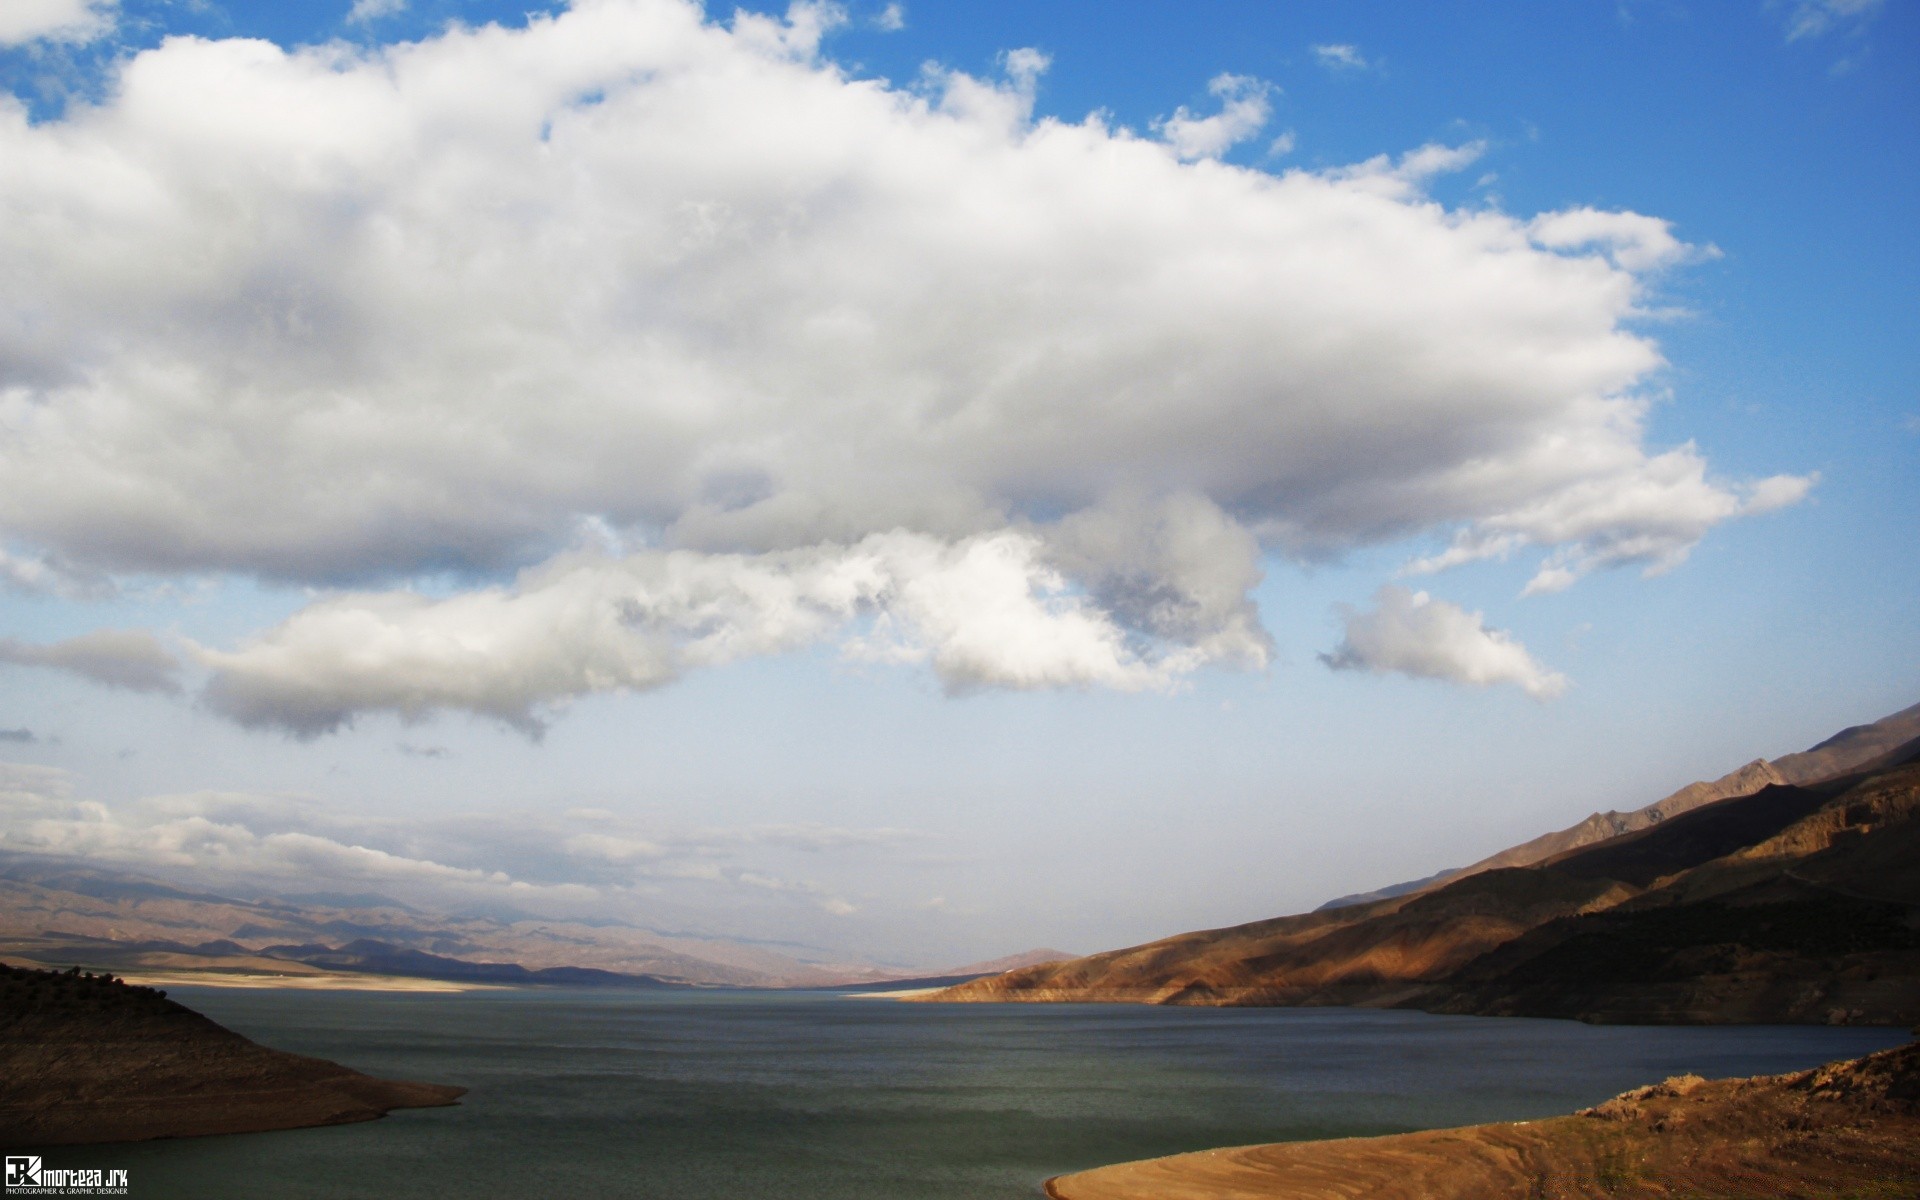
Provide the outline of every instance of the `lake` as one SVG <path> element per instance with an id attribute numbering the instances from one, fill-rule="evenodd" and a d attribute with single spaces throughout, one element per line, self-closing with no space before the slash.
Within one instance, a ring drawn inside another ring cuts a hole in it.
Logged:
<path id="1" fill-rule="evenodd" d="M 397 1196 L 801 1200 L 1034 1200 L 1044 1177 L 1122 1160 L 1232 1144 L 1364 1134 L 1561 1114 L 1639 1085 L 1689 1071 L 1711 1077 L 1787 1071 L 1903 1043 L 1904 1030 L 1791 1027 L 1648 1028 L 1346 1009 L 1220 1009 L 1090 1005 L 919 1005 L 810 992 L 518 990 L 436 995 L 180 988 L 169 993 L 230 1027 L 277 1048 L 330 1058 L 373 1074 L 469 1087 L 460 1107 L 399 1112 L 379 1122 L 321 1129 L 63 1150 L 47 1154 L 47 1166 L 128 1168 L 134 1197 L 257 1198 Z"/>

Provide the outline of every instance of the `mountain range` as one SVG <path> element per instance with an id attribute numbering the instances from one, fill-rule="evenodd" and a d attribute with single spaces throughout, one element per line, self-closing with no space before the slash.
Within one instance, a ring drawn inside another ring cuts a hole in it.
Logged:
<path id="1" fill-rule="evenodd" d="M 1375 1005 L 1464 1013 L 1577 1017 L 1593 1021 L 1798 1021 L 1910 1023 L 1920 1018 L 1920 705 L 1775 761 L 1757 760 L 1714 782 L 1695 784 L 1638 810 L 1597 814 L 1578 825 L 1513 847 L 1472 866 L 1291 916 L 1180 935 L 1136 947 L 1025 968 L 962 984 L 925 998 L 936 1001 L 1115 1001 L 1208 1005 Z"/>
<path id="2" fill-rule="evenodd" d="M 667 935 L 628 924 L 555 921 L 522 915 L 484 916 L 427 912 L 377 894 L 233 897 L 186 888 L 132 873 L 37 855 L 0 853 L 0 956 L 16 963 L 104 968 L 121 974 L 307 976 L 358 974 L 490 984 L 552 983 L 657 986 L 811 987 L 877 983 L 927 976 L 943 984 L 1066 955 L 1042 950 L 930 973 L 893 970 L 867 963 L 808 960 L 751 943 Z"/>

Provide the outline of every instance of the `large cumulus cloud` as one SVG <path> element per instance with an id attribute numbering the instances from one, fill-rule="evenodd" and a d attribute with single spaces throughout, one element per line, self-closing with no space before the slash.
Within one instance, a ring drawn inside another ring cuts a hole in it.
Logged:
<path id="1" fill-rule="evenodd" d="M 833 8 L 711 22 L 684 0 L 583 0 L 564 14 L 376 49 L 176 38 L 127 62 L 107 99 L 38 125 L 10 103 L 0 117 L 0 522 L 12 561 L 69 563 L 73 572 L 247 572 L 285 581 L 358 585 L 233 651 L 207 651 L 217 705 L 244 720 L 312 732 L 366 711 L 462 707 L 516 721 L 571 694 L 659 683 L 687 666 L 785 647 L 845 626 L 851 652 L 930 662 L 952 686 L 1156 685 L 1208 661 L 1265 662 L 1267 636 L 1247 599 L 1263 553 L 1308 558 L 1438 531 L 1455 539 L 1428 567 L 1522 550 L 1542 555 L 1540 591 L 1602 566 L 1671 566 L 1716 522 L 1797 498 L 1804 480 L 1716 481 L 1696 449 L 1644 446 L 1642 390 L 1662 359 L 1632 322 L 1648 274 L 1690 253 L 1657 217 L 1582 209 L 1525 217 L 1437 204 L 1423 182 L 1477 151 L 1435 146 L 1338 170 L 1265 173 L 1216 159 L 1266 120 L 1267 84 L 1221 76 L 1217 117 L 1178 110 L 1154 134 L 1031 116 L 1044 57 L 1016 51 L 999 81 L 934 70 L 910 87 L 848 77 L 819 51 Z M 397 585 L 440 569 L 525 574 L 518 583 L 429 603 Z M 708 589 L 699 628 L 659 587 L 675 571 Z M 970 587 L 1001 615 L 1001 632 L 953 614 Z M 592 542 L 605 561 L 588 569 L 568 557 Z"/>

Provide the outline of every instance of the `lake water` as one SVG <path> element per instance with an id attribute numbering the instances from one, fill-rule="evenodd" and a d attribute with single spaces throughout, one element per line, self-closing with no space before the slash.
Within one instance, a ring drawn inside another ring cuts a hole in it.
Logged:
<path id="1" fill-rule="evenodd" d="M 651 1200 L 1033 1200 L 1046 1176 L 1123 1160 L 1231 1144 L 1363 1134 L 1561 1114 L 1632 1087 L 1689 1071 L 1713 1077 L 1787 1071 L 1904 1042 L 1904 1031 L 1794 1027 L 1648 1028 L 1343 1009 L 1204 1009 L 1090 1005 L 916 1005 L 815 993 L 530 990 L 424 995 L 175 988 L 171 994 L 228 1026 L 278 1048 L 334 1059 L 373 1074 L 467 1086 L 460 1107 L 399 1112 L 379 1122 L 312 1130 L 63 1150 L 47 1154 L 47 1166 L 128 1168 L 134 1197 L 633 1197 Z"/>

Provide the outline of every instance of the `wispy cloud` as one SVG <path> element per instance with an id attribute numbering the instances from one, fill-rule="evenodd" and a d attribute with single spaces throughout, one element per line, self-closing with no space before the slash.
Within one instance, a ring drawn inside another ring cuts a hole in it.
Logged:
<path id="1" fill-rule="evenodd" d="M 408 7 L 408 0 L 354 0 L 346 18 L 349 23 L 364 24 L 401 13 Z"/>
<path id="2" fill-rule="evenodd" d="M 1313 45 L 1312 50 L 1316 59 L 1322 66 L 1337 71 L 1356 71 L 1368 69 L 1372 65 L 1356 45 L 1343 43 Z"/>
<path id="3" fill-rule="evenodd" d="M 1795 0 L 1786 16 L 1786 37 L 1789 42 L 1837 32 L 1859 32 L 1883 9 L 1883 0 Z"/>
<path id="4" fill-rule="evenodd" d="M 140 692 L 180 693 L 180 662 L 151 634 L 144 631 L 102 630 L 46 645 L 30 644 L 11 639 L 0 639 L 0 663 L 58 669 L 106 686 Z"/>

